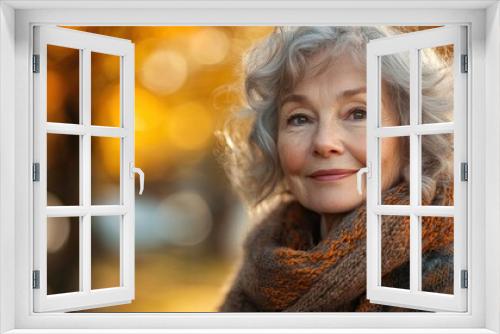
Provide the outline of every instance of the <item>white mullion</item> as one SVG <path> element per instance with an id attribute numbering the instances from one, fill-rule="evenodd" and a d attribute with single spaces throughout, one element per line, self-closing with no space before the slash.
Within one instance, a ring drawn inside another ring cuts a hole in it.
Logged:
<path id="1" fill-rule="evenodd" d="M 127 211 L 126 207 L 123 205 L 92 205 L 90 208 L 90 212 L 92 216 L 109 216 L 122 215 L 126 213 Z"/>
<path id="2" fill-rule="evenodd" d="M 82 206 L 48 206 L 46 209 L 47 216 L 50 217 L 83 217 L 88 210 L 86 207 Z"/>
<path id="3" fill-rule="evenodd" d="M 119 283 L 121 287 L 127 286 L 125 277 L 126 273 L 125 266 L 126 268 L 125 249 L 125 226 L 126 220 L 123 215 L 119 217 Z M 120 204 L 128 203 L 128 200 L 125 200 L 125 196 L 129 195 L 125 192 L 128 187 L 124 189 L 126 177 L 130 178 L 130 171 L 125 171 L 124 169 L 125 165 L 129 165 L 129 159 L 130 159 L 126 153 L 125 143 L 129 141 L 125 139 L 121 139 L 120 142 Z M 129 119 L 124 117 L 124 114 L 128 106 L 126 102 L 124 104 L 124 88 L 126 74 L 124 73 L 125 69 L 124 64 L 124 56 L 119 57 L 120 63 L 120 97 L 119 101 L 120 121 L 120 127 L 127 132 L 125 124 Z"/>
<path id="4" fill-rule="evenodd" d="M 83 125 L 79 124 L 57 123 L 53 122 L 47 122 L 47 124 L 46 129 L 48 133 L 56 134 L 71 135 L 82 135 L 86 133 L 85 128 Z M 82 117 L 80 114 L 80 122 L 82 122 Z"/>
<path id="5" fill-rule="evenodd" d="M 79 125 L 67 124 L 63 127 L 56 123 L 48 122 L 47 125 L 47 131 L 51 133 L 66 134 L 79 134 L 79 203 L 80 207 L 78 208 L 85 206 L 84 199 L 86 195 L 85 176 L 85 167 L 84 138 L 80 132 L 80 128 L 83 128 L 84 116 L 83 93 L 82 77 L 83 61 L 83 50 L 79 50 Z M 84 283 L 83 274 L 85 271 L 84 250 L 82 239 L 84 232 L 84 212 L 78 212 L 79 222 L 79 291 L 84 291 Z M 50 209 L 52 208 L 47 208 L 47 215 L 51 214 Z"/>
<path id="6" fill-rule="evenodd" d="M 413 253 L 414 251 L 414 257 L 417 262 L 415 266 L 416 274 L 414 273 L 416 281 L 413 285 L 412 291 L 421 291 L 422 287 L 422 217 L 415 212 L 413 216 L 415 221 L 413 225 L 415 230 L 413 238 L 414 246 Z M 422 206 L 422 158 L 421 151 L 422 145 L 422 133 L 415 133 L 415 138 L 416 144 L 414 161 L 416 162 L 417 170 L 417 178 L 412 180 L 416 185 L 417 192 L 414 197 L 415 206 Z M 417 79 L 416 77 L 417 87 L 417 114 L 412 116 L 416 119 L 412 124 L 421 124 L 423 119 L 422 114 L 422 77 L 421 54 L 421 49 L 416 49 L 413 53 L 416 63 Z M 453 124 L 451 124 L 452 130 L 453 128 Z"/>
<path id="7" fill-rule="evenodd" d="M 126 207 L 122 205 L 94 205 L 90 206 L 48 206 L 46 209 L 46 213 L 47 217 L 82 217 L 87 214 L 89 214 L 92 216 L 109 216 L 122 215 L 128 212 L 127 211 Z"/>
<path id="8" fill-rule="evenodd" d="M 421 279 L 420 270 L 420 261 L 419 257 L 420 253 L 420 238 L 418 224 L 419 218 L 411 211 L 410 218 L 410 291 L 418 291 Z M 415 128 L 418 124 L 420 107 L 419 74 L 419 49 L 409 49 L 410 63 L 410 127 Z M 419 151 L 419 136 L 414 132 L 409 135 L 410 143 L 410 207 L 416 207 L 419 203 L 419 193 L 420 186 L 419 182 L 420 166 L 418 153 Z"/>
<path id="9" fill-rule="evenodd" d="M 77 124 L 58 123 L 52 122 L 47 122 L 46 129 L 47 133 L 59 134 L 70 135 L 83 135 L 90 134 L 91 136 L 110 137 L 116 138 L 125 137 L 127 134 L 126 130 L 122 128 L 102 126 L 97 126 Z"/>
<path id="10" fill-rule="evenodd" d="M 91 242 L 90 238 L 91 234 L 91 215 L 87 214 L 83 216 L 80 236 L 80 244 L 81 256 L 80 254 L 82 272 L 80 272 L 81 277 L 82 281 L 82 291 L 85 293 L 89 293 L 91 289 Z"/>
<path id="11" fill-rule="evenodd" d="M 127 213 L 121 217 L 120 242 L 120 285 L 126 288 L 130 294 L 130 298 L 134 297 L 135 275 L 135 267 L 134 263 L 135 255 L 135 247 L 134 242 L 135 234 L 135 223 L 134 204 L 135 200 L 134 181 L 133 174 L 131 178 L 129 167 L 132 162 L 135 166 L 134 147 L 134 78 L 135 74 L 134 69 L 134 45 L 130 44 L 126 53 L 121 57 L 120 66 L 121 71 L 120 102 L 121 125 L 128 134 L 121 141 L 121 157 L 120 170 L 121 174 L 120 183 L 122 204 L 126 207 Z"/>
<path id="12" fill-rule="evenodd" d="M 442 123 L 420 124 L 399 126 L 389 127 L 384 127 L 376 129 L 375 134 L 376 137 L 395 137 L 408 136 L 412 134 L 423 135 L 443 134 L 448 133 L 454 133 L 454 122 L 444 122 Z"/>
<path id="13" fill-rule="evenodd" d="M 415 214 L 419 216 L 446 217 L 453 217 L 455 213 L 455 210 L 453 206 L 423 206 L 419 205 L 415 206 L 405 205 L 376 205 L 373 209 L 374 212 L 379 215 L 391 215 L 408 216 L 412 214 Z"/>
<path id="14" fill-rule="evenodd" d="M 93 136 L 108 137 L 112 137 L 117 138 L 124 137 L 127 135 L 127 131 L 125 129 L 121 128 L 112 127 L 100 126 L 91 126 L 88 128 L 88 132 Z"/>
<path id="15" fill-rule="evenodd" d="M 87 293 L 91 291 L 91 220 L 90 211 L 85 211 L 83 218 L 83 225 L 81 231 L 80 239 L 82 252 L 81 255 L 82 262 L 81 263 L 82 267 L 83 291 Z M 82 96 L 81 100 L 82 110 L 82 125 L 86 127 L 90 126 L 91 120 L 91 54 L 89 49 L 82 49 L 82 56 L 81 81 L 80 79 Z M 91 203 L 91 136 L 88 132 L 83 135 L 83 189 L 84 187 L 82 205 L 86 208 L 90 207 Z"/>
<path id="16" fill-rule="evenodd" d="M 371 230 L 375 232 L 375 238 L 374 243 L 370 245 L 373 255 L 370 259 L 369 264 L 376 266 L 371 275 L 376 281 L 376 287 L 382 286 L 382 219 L 381 215 L 371 215 L 372 220 L 377 226 L 372 226 Z M 369 134 L 374 134 L 382 125 L 382 57 L 375 57 L 377 70 L 376 75 L 375 81 L 370 80 L 367 82 L 375 82 L 374 94 L 369 94 L 373 102 L 372 105 L 376 108 L 375 112 L 376 118 L 370 120 L 367 132 L 367 139 Z M 375 170 L 372 173 L 372 181 L 374 185 L 371 189 L 371 193 L 366 194 L 371 198 L 371 207 L 373 208 L 382 204 L 381 175 L 382 168 L 380 159 L 382 138 L 375 138 L 376 146 L 374 152 L 374 163 L 371 164 Z M 367 147 L 373 142 L 369 140 Z M 369 148 L 368 152 L 372 151 Z M 374 289 L 373 284 L 371 289 Z M 372 248 L 376 246 L 375 250 Z"/>
<path id="17" fill-rule="evenodd" d="M 412 292 L 416 292 L 420 290 L 421 282 L 421 271 L 420 248 L 420 237 L 419 230 L 420 232 L 419 223 L 420 219 L 417 215 L 413 214 L 410 217 L 410 289 Z"/>

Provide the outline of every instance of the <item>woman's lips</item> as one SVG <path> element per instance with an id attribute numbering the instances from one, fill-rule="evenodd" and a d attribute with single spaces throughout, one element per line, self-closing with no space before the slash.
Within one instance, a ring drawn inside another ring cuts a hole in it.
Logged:
<path id="1" fill-rule="evenodd" d="M 315 180 L 320 181 L 332 181 L 341 179 L 346 177 L 350 175 L 352 175 L 352 173 L 348 174 L 338 174 L 326 175 L 311 177 Z"/>
<path id="2" fill-rule="evenodd" d="M 312 178 L 313 179 L 319 181 L 333 181 L 341 179 L 351 175 L 357 172 L 357 170 L 347 169 L 330 169 L 328 170 L 318 170 L 308 176 Z"/>

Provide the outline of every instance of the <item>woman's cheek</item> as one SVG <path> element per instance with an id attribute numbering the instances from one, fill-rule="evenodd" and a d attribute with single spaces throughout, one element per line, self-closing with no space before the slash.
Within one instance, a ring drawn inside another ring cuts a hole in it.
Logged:
<path id="1" fill-rule="evenodd" d="M 357 139 L 351 141 L 348 146 L 352 156 L 364 166 L 366 166 L 366 137 L 365 135 L 361 135 L 356 138 Z"/>
<path id="2" fill-rule="evenodd" d="M 295 175 L 300 174 L 304 167 L 307 153 L 307 149 L 304 140 L 300 140 L 300 137 L 297 133 L 292 135 L 284 135 L 279 137 L 278 144 L 278 151 L 281 164 L 283 171 L 286 175 Z"/>

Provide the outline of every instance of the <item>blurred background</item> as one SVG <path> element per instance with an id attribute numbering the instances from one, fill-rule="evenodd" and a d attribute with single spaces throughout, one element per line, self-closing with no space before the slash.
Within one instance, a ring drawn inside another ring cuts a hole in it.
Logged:
<path id="1" fill-rule="evenodd" d="M 135 147 L 136 165 L 145 172 L 145 190 L 143 196 L 136 195 L 136 298 L 131 304 L 95 309 L 90 312 L 215 312 L 237 266 L 242 239 L 248 228 L 248 218 L 215 156 L 216 144 L 215 131 L 221 127 L 228 114 L 239 107 L 241 96 L 241 59 L 246 49 L 272 31 L 272 27 L 65 27 L 131 40 L 135 45 Z M 48 93 L 47 118 L 48 122 L 79 123 L 79 50 L 48 46 Z M 78 291 L 79 277 L 79 217 L 65 218 L 49 218 L 48 223 L 48 294 Z M 49 134 L 47 143 L 48 173 L 48 205 L 79 205 L 79 136 Z M 117 56 L 92 53 L 91 60 L 92 87 L 91 120 L 92 125 L 120 126 L 120 64 Z M 92 289 L 119 286 L 119 232 L 120 216 L 112 217 L 92 217 Z M 92 173 L 91 190 L 92 204 L 120 204 L 120 139 L 92 137 Z"/>

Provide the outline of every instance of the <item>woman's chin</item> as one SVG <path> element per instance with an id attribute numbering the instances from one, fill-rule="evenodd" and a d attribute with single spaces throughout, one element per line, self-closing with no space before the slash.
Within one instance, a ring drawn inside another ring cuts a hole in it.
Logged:
<path id="1" fill-rule="evenodd" d="M 344 197 L 344 198 L 340 199 L 336 201 L 331 198 L 327 201 L 324 202 L 320 201 L 307 201 L 307 203 L 301 203 L 306 207 L 318 213 L 328 214 L 329 213 L 333 214 L 334 213 L 341 213 L 350 211 L 360 206 L 364 202 L 358 198 L 354 198 L 350 200 Z"/>

